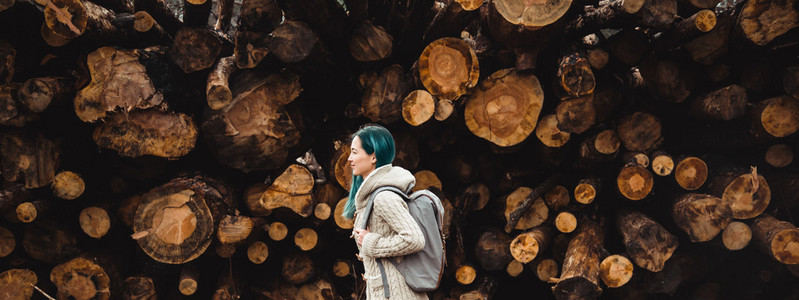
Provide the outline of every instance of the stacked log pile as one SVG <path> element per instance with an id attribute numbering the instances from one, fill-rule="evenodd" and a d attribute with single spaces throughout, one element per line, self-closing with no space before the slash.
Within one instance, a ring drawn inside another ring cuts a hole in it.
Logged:
<path id="1" fill-rule="evenodd" d="M 355 244 L 349 237 L 354 223 L 341 215 L 350 187 L 350 136 L 366 122 L 388 126 L 397 141 L 395 164 L 410 170 L 417 179 L 415 189 L 428 189 L 440 196 L 444 205 L 447 264 L 439 289 L 429 293 L 431 299 L 508 299 L 524 295 L 545 299 L 789 299 L 798 297 L 799 257 L 799 165 L 793 163 L 793 150 L 799 147 L 799 1 L 607 0 L 598 1 L 424 0 L 380 1 L 352 0 L 0 0 L 0 299 L 363 299 L 365 286 Z"/>

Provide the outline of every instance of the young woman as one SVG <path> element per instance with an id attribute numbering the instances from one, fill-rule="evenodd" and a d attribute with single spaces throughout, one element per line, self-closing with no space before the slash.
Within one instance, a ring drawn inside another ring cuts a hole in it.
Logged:
<path id="1" fill-rule="evenodd" d="M 376 194 L 367 229 L 354 228 L 353 235 L 360 251 L 359 257 L 364 263 L 367 299 L 386 299 L 386 287 L 391 299 L 427 299 L 427 294 L 415 292 L 408 287 L 403 277 L 390 262 L 384 260 L 382 264 L 386 275 L 387 287 L 385 286 L 377 260 L 390 257 L 397 257 L 423 250 L 425 241 L 420 229 L 408 211 L 407 205 L 401 197 L 389 191 Z M 365 207 L 371 193 L 379 187 L 386 186 L 393 186 L 407 192 L 415 183 L 415 178 L 410 172 L 400 167 L 390 165 L 395 155 L 394 140 L 388 130 L 378 125 L 367 125 L 353 135 L 350 155 L 348 159 L 353 171 L 353 178 L 348 201 L 343 214 L 345 218 L 355 218 L 355 224 L 361 224 L 364 216 L 359 214 Z"/>

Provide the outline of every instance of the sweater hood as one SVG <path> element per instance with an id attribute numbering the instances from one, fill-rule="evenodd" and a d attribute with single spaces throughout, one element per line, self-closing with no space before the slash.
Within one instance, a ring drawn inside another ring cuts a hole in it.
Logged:
<path id="1" fill-rule="evenodd" d="M 369 195 L 378 188 L 384 186 L 392 186 L 404 191 L 409 192 L 415 184 L 415 177 L 407 170 L 401 167 L 395 166 L 389 164 L 380 167 L 371 172 L 365 179 L 355 196 L 356 211 L 362 210 L 366 205 Z"/>

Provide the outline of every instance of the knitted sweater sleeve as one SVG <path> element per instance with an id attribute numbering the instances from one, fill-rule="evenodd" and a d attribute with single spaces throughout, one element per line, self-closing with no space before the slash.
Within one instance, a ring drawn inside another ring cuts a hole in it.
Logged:
<path id="1" fill-rule="evenodd" d="M 417 252 L 423 249 L 425 243 L 423 235 L 418 225 L 409 212 L 402 198 L 397 195 L 389 193 L 381 193 L 375 199 L 372 214 L 372 218 L 379 217 L 378 219 L 384 220 L 391 230 L 392 234 L 386 235 L 370 232 L 364 238 L 362 245 L 362 254 L 375 258 L 386 257 L 395 257 Z"/>

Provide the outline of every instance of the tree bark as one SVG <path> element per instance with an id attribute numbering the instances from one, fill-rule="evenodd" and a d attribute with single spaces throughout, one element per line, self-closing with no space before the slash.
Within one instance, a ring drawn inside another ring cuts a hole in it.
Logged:
<path id="1" fill-rule="evenodd" d="M 503 270 L 513 258 L 510 251 L 510 245 L 512 238 L 503 232 L 494 228 L 492 228 L 480 234 L 474 247 L 474 255 L 479 265 L 486 271 L 496 271 Z"/>
<path id="2" fill-rule="evenodd" d="M 135 11 L 145 11 L 151 15 L 155 20 L 170 36 L 174 37 L 183 24 L 168 6 L 165 0 L 134 0 Z"/>
<path id="3" fill-rule="evenodd" d="M 350 53 L 357 61 L 364 62 L 371 62 L 381 60 L 391 56 L 393 45 L 393 37 L 385 31 L 382 26 L 377 26 L 366 20 L 353 31 L 348 45 Z"/>
<path id="4" fill-rule="evenodd" d="M 208 105 L 212 110 L 219 110 L 225 108 L 232 102 L 233 98 L 229 83 L 232 74 L 238 70 L 235 64 L 235 58 L 232 56 L 227 56 L 219 59 L 209 75 L 207 80 L 206 97 Z"/>
<path id="5" fill-rule="evenodd" d="M 546 209 L 548 214 L 548 210 L 542 200 L 540 205 L 535 205 L 542 197 L 545 193 L 554 187 L 561 174 L 554 174 L 528 193 L 524 191 L 525 196 L 513 209 L 506 208 L 505 216 L 507 221 L 504 230 L 509 233 L 514 228 L 516 228 L 519 222 L 523 217 L 528 215 L 530 210 L 535 207 L 537 209 Z"/>
<path id="6" fill-rule="evenodd" d="M 745 115 L 748 102 L 746 91 L 744 88 L 738 85 L 731 85 L 715 91 L 705 96 L 695 100 L 692 104 L 691 109 L 692 114 L 699 118 L 713 120 L 731 120 Z"/>
<path id="7" fill-rule="evenodd" d="M 617 226 L 619 231 L 622 235 L 627 252 L 637 265 L 652 272 L 658 272 L 662 270 L 667 260 L 672 256 L 678 245 L 677 237 L 668 232 L 665 228 L 647 216 L 642 213 L 633 211 L 623 211 L 619 213 L 617 220 Z"/>
<path id="8" fill-rule="evenodd" d="M 24 133 L 16 131 L 2 133 L 4 134 L 0 135 L 0 152 L 4 153 L 0 159 L 0 166 L 2 166 L 2 174 L 6 181 L 12 182 L 21 179 L 24 183 L 26 189 L 30 189 L 42 187 L 51 183 L 55 176 L 55 170 L 59 168 L 60 160 L 60 147 L 45 137 L 39 134 Z"/>
<path id="9" fill-rule="evenodd" d="M 751 224 L 753 236 L 759 248 L 781 263 L 791 265 L 799 263 L 799 252 L 797 252 L 797 245 L 799 242 L 799 230 L 792 224 L 788 222 L 779 220 L 769 215 L 765 214 L 754 220 Z"/>
<path id="10" fill-rule="evenodd" d="M 137 11 L 134 15 L 135 20 L 133 28 L 139 37 L 147 42 L 161 45 L 172 44 L 172 36 L 168 34 L 162 26 L 158 24 L 154 17 L 146 11 L 142 10 L 143 11 Z"/>
<path id="11" fill-rule="evenodd" d="M 552 288 L 556 299 L 592 299 L 598 297 L 602 290 L 599 285 L 600 265 L 600 257 L 603 246 L 604 235 L 599 224 L 586 219 L 587 220 L 581 220 L 579 233 L 573 237 L 569 243 L 563 264 L 561 274 L 557 284 Z"/>

